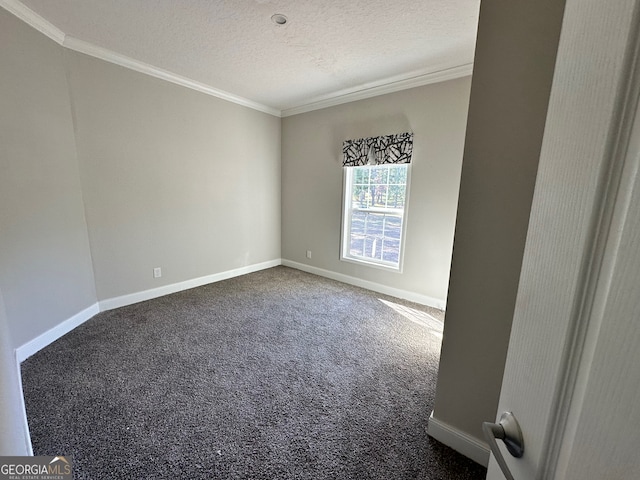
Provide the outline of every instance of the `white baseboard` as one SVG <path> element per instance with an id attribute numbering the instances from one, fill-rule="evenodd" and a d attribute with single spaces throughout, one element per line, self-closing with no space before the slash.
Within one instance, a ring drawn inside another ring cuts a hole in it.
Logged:
<path id="1" fill-rule="evenodd" d="M 23 421 L 25 432 L 26 453 L 33 457 L 33 451 L 24 401 L 20 365 L 23 361 L 94 316 L 99 312 L 131 304 L 188 289 L 281 265 L 280 258 L 265 262 L 202 277 L 161 287 L 101 301 L 90 306 L 23 345 L 15 349 L 15 360 L 22 402 Z"/>
<path id="2" fill-rule="evenodd" d="M 24 431 L 25 451 L 26 455 L 33 456 L 33 451 L 29 428 L 24 399 L 22 380 L 20 365 L 21 362 L 18 357 L 18 349 L 14 350 L 14 355 L 15 367 L 17 371 L 18 386 L 20 394 L 21 412 L 23 427 Z"/>
<path id="3" fill-rule="evenodd" d="M 452 448 L 463 455 L 480 464 L 487 467 L 489 460 L 489 448 L 487 444 L 434 417 L 433 411 L 428 422 L 427 434 L 436 440 Z"/>
<path id="4" fill-rule="evenodd" d="M 281 265 L 281 258 L 268 261 L 218 273 L 196 278 L 185 281 L 121 296 L 99 301 L 100 311 L 104 311 L 129 305 L 185 290 L 224 280 L 246 274 Z"/>
<path id="5" fill-rule="evenodd" d="M 18 365 L 29 357 L 88 320 L 98 313 L 104 311 L 159 297 L 165 295 L 246 274 L 281 265 L 281 259 L 273 260 L 189 280 L 153 289 L 104 300 L 94 304 L 19 347 L 15 351 Z"/>
<path id="6" fill-rule="evenodd" d="M 168 285 L 108 299 L 103 300 L 88 307 L 16 349 L 16 356 L 18 364 L 72 330 L 100 312 L 129 305 L 185 290 L 274 267 L 279 265 L 283 265 L 381 293 L 393 296 L 440 309 L 444 309 L 446 305 L 445 301 L 408 291 L 391 287 L 365 280 L 280 258 L 268 261 Z"/>
<path id="7" fill-rule="evenodd" d="M 97 302 L 52 328 L 26 343 L 16 349 L 16 356 L 18 364 L 64 335 L 91 318 L 99 312 L 99 307 Z"/>
<path id="8" fill-rule="evenodd" d="M 370 290 L 410 301 L 442 310 L 445 310 L 446 304 L 445 300 L 435 298 L 413 292 L 392 287 L 331 271 L 308 265 L 285 259 L 282 259 L 282 265 L 314 274 Z"/>

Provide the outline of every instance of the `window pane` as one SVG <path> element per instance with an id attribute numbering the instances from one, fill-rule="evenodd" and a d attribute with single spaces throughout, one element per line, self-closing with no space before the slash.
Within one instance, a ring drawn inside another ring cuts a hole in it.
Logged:
<path id="1" fill-rule="evenodd" d="M 388 192 L 388 202 L 387 204 L 388 208 L 404 208 L 405 203 L 406 189 L 405 185 L 390 185 Z"/>
<path id="2" fill-rule="evenodd" d="M 350 242 L 349 254 L 352 256 L 375 260 L 382 260 L 396 264 L 399 262 L 400 249 L 401 229 L 402 221 L 400 217 L 383 214 L 358 211 L 353 213 L 351 221 Z"/>
<path id="3" fill-rule="evenodd" d="M 352 191 L 352 196 L 351 200 L 352 204 L 352 208 L 368 208 L 368 198 L 367 194 L 368 190 L 368 187 L 361 185 L 354 185 Z"/>
<path id="4" fill-rule="evenodd" d="M 368 183 L 368 169 L 364 167 L 356 167 L 354 168 L 353 177 L 353 183 L 356 184 L 364 184 Z"/>
<path id="5" fill-rule="evenodd" d="M 388 182 L 389 168 L 386 166 L 376 166 L 371 168 L 371 184 L 385 184 Z"/>
<path id="6" fill-rule="evenodd" d="M 389 183 L 394 184 L 406 184 L 407 174 L 407 170 L 406 165 L 400 165 L 390 171 L 390 176 Z"/>
<path id="7" fill-rule="evenodd" d="M 382 254 L 382 259 L 385 261 L 397 264 L 399 263 L 400 248 L 401 233 L 402 221 L 400 217 L 386 216 L 385 221 L 385 237 L 384 248 Z"/>
<path id="8" fill-rule="evenodd" d="M 406 202 L 406 187 L 408 164 L 400 165 L 384 165 L 355 167 L 348 170 L 345 197 L 347 203 L 344 220 L 343 257 L 389 266 L 398 267 L 401 256 L 402 240 L 402 218 Z"/>

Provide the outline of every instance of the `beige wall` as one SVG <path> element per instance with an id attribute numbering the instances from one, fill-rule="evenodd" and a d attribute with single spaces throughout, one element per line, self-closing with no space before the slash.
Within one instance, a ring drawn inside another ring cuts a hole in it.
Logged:
<path id="1" fill-rule="evenodd" d="M 14 347 L 21 345 L 96 302 L 96 298 L 78 167 L 68 87 L 64 68 L 62 48 L 4 10 L 0 10 L 0 287 L 3 291 L 9 327 Z"/>
<path id="2" fill-rule="evenodd" d="M 98 299 L 102 300 L 280 258 L 280 119 L 74 52 L 66 51 L 74 111 L 78 150 Z M 155 280 L 151 274 L 154 267 L 162 267 L 162 277 Z"/>
<path id="3" fill-rule="evenodd" d="M 495 420 L 512 320 L 546 116 L 564 5 L 563 1 L 516 2 L 501 0 L 482 3 L 481 8 L 461 181 L 448 302 L 434 412 L 434 417 L 461 432 L 482 439 L 481 422 Z"/>
<path id="4" fill-rule="evenodd" d="M 458 193 L 470 83 L 469 77 L 390 94 L 284 118 L 282 122 L 282 255 L 285 259 L 388 286 L 442 301 L 446 299 Z M 406 131 L 414 131 L 414 142 L 403 273 L 397 273 L 339 261 L 341 228 L 343 175 L 341 148 L 343 140 Z M 312 259 L 306 259 L 306 250 L 312 250 Z"/>

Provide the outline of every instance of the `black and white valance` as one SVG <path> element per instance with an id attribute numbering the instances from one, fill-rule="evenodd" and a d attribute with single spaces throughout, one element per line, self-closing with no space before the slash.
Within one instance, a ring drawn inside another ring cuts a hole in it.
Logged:
<path id="1" fill-rule="evenodd" d="M 367 165 L 392 164 L 410 163 L 411 161 L 413 146 L 413 132 L 407 132 L 405 133 L 388 135 L 384 136 L 364 138 L 355 140 L 346 140 L 343 144 L 343 166 L 352 167 Z"/>

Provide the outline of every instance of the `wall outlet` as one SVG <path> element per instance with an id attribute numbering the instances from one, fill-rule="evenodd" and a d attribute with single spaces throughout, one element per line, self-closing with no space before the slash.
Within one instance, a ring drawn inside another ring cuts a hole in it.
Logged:
<path id="1" fill-rule="evenodd" d="M 161 267 L 157 267 L 153 269 L 153 277 L 155 278 L 159 278 L 162 276 Z"/>
<path id="2" fill-rule="evenodd" d="M 307 250 L 306 253 L 306 258 L 311 259 L 312 257 L 312 252 L 311 250 Z"/>

